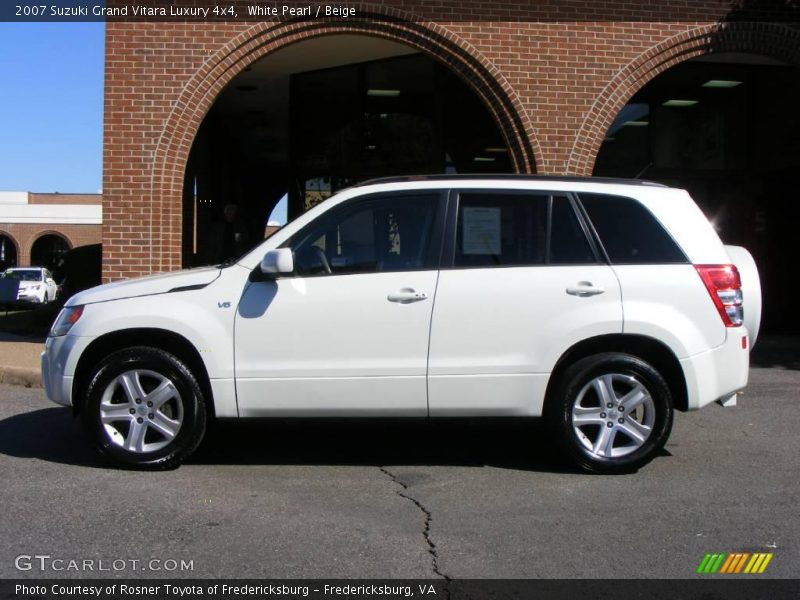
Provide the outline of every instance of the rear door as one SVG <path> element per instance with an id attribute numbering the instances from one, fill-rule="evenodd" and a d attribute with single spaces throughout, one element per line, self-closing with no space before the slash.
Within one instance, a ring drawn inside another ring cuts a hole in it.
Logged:
<path id="1" fill-rule="evenodd" d="M 464 190 L 452 192 L 444 266 L 440 273 L 431 330 L 428 389 L 430 416 L 517 415 L 540 415 L 548 375 L 559 355 L 574 343 L 591 336 L 622 332 L 622 304 L 619 284 L 612 269 L 601 261 L 571 195 L 538 191 Z"/>

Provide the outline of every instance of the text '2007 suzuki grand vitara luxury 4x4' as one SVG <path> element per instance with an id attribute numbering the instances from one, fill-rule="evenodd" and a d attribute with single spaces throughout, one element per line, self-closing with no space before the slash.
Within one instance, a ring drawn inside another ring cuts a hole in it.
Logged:
<path id="1" fill-rule="evenodd" d="M 610 473 L 634 470 L 655 456 L 670 434 L 674 410 L 693 410 L 717 400 L 731 404 L 747 382 L 749 353 L 757 334 L 761 308 L 760 285 L 753 260 L 744 248 L 726 247 L 686 191 L 641 182 L 513 176 L 441 177 L 373 181 L 341 192 L 296 219 L 233 264 L 112 283 L 81 292 L 69 300 L 51 330 L 42 359 L 44 385 L 51 400 L 75 408 L 102 453 L 127 465 L 161 468 L 177 465 L 200 444 L 209 418 L 357 416 L 430 417 L 543 416 L 560 449 L 585 470 Z"/>

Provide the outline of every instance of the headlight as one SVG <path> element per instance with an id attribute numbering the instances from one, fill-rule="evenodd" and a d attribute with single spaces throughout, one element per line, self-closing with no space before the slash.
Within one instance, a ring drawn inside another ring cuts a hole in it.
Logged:
<path id="1" fill-rule="evenodd" d="M 72 307 L 66 307 L 62 309 L 52 327 L 49 335 L 55 337 L 59 337 L 67 334 L 75 323 L 79 320 L 83 312 L 84 308 L 83 306 L 74 306 Z"/>

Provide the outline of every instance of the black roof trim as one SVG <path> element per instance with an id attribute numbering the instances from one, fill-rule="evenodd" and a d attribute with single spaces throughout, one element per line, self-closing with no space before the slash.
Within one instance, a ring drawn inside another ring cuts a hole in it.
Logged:
<path id="1" fill-rule="evenodd" d="M 498 180 L 503 181 L 514 180 L 531 181 L 574 182 L 593 182 L 611 184 L 634 185 L 662 187 L 670 187 L 663 184 L 646 180 L 634 179 L 599 177 L 515 174 L 457 174 L 451 175 L 438 174 L 434 175 L 422 175 L 400 176 L 370 179 L 356 184 L 351 187 L 361 187 L 369 185 L 393 183 L 425 181 L 451 181 Z"/>

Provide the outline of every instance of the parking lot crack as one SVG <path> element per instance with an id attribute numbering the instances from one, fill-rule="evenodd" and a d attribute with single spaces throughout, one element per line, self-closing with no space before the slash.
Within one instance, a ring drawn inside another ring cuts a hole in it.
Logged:
<path id="1" fill-rule="evenodd" d="M 379 467 L 381 471 L 389 477 L 400 488 L 396 493 L 401 497 L 413 503 L 423 514 L 425 518 L 422 534 L 427 546 L 427 550 L 431 557 L 432 569 L 435 575 L 443 579 L 447 582 L 451 581 L 450 577 L 441 571 L 439 564 L 439 557 L 436 545 L 431 538 L 432 512 L 417 499 L 410 495 L 408 485 L 401 480 L 393 473 L 384 467 Z"/>

